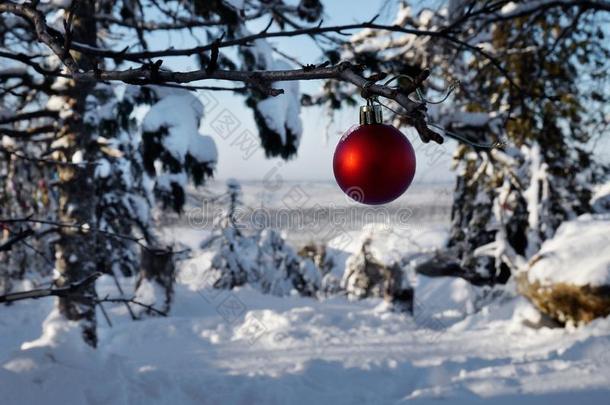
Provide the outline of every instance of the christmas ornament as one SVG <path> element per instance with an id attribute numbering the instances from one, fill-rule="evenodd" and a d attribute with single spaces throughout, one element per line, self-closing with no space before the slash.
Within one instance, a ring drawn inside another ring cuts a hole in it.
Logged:
<path id="1" fill-rule="evenodd" d="M 360 125 L 352 128 L 342 136 L 335 150 L 333 161 L 333 167 L 335 178 L 339 186 L 349 197 L 358 202 L 371 205 L 385 204 L 394 200 L 404 193 L 411 183 L 415 174 L 416 162 L 415 154 L 412 146 L 408 139 L 397 129 L 390 125 L 383 124 L 381 106 L 375 104 L 369 99 L 366 106 L 360 107 Z"/>

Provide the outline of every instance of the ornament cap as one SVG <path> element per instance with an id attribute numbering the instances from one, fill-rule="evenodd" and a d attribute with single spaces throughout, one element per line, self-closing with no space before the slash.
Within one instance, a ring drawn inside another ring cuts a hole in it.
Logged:
<path id="1" fill-rule="evenodd" d="M 382 114 L 382 110 L 380 105 L 375 105 L 367 102 L 367 105 L 360 107 L 360 125 L 369 124 L 382 124 L 383 122 Z"/>

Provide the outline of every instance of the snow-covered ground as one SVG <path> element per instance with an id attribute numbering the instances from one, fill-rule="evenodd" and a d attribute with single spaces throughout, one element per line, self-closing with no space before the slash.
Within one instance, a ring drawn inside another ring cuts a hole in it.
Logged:
<path id="1" fill-rule="evenodd" d="M 0 392 L 3 404 L 251 404 L 323 403 L 346 404 L 363 403 L 386 404 L 416 400 L 422 403 L 471 404 L 493 398 L 495 403 L 606 403 L 610 390 L 610 319 L 601 319 L 579 329 L 534 329 L 524 324 L 525 320 L 535 321 L 536 313 L 522 298 L 506 298 L 469 315 L 469 299 L 477 293 L 460 279 L 422 279 L 416 290 L 421 298 L 414 317 L 385 312 L 377 299 L 350 302 L 341 297 L 320 301 L 296 297 L 282 298 L 264 295 L 247 288 L 233 291 L 197 290 L 197 284 L 182 277 L 171 316 L 135 322 L 128 319 L 122 306 L 108 307 L 113 326 L 106 325 L 100 317 L 100 347 L 95 351 L 84 346 L 75 327 L 57 318 L 52 299 L 20 302 L 3 310 L 0 325 Z M 113 287 L 109 279 L 101 281 L 100 292 Z"/>
<path id="2" fill-rule="evenodd" d="M 198 244 L 208 231 L 179 222 L 164 235 L 191 247 L 195 258 L 182 263 L 170 316 L 131 321 L 123 305 L 105 304 L 112 326 L 108 325 L 99 309 L 99 347 L 95 350 L 83 345 L 78 328 L 57 316 L 52 298 L 22 301 L 0 310 L 0 404 L 290 404 L 295 403 L 370 404 L 419 403 L 473 404 L 491 400 L 498 404 L 606 404 L 610 395 L 610 318 L 598 319 L 584 327 L 552 328 L 538 326 L 539 314 L 525 299 L 514 295 L 512 286 L 496 291 L 483 290 L 457 278 L 430 278 L 412 275 L 416 301 L 414 317 L 386 311 L 383 302 L 377 299 L 351 301 L 342 296 L 321 300 L 296 296 L 280 297 L 264 295 L 248 286 L 230 291 L 210 289 L 202 273 L 207 256 L 198 251 Z M 395 232 L 382 228 L 387 238 L 379 242 L 385 253 L 391 254 L 394 249 L 429 249 L 442 243 L 446 228 L 432 220 Z M 347 231 L 349 243 L 340 243 L 344 259 L 358 247 L 358 231 Z M 104 275 L 97 284 L 99 295 L 117 295 L 113 280 Z M 132 280 L 122 280 L 123 287 L 130 292 Z M 309 193 L 321 191 L 311 186 Z"/>

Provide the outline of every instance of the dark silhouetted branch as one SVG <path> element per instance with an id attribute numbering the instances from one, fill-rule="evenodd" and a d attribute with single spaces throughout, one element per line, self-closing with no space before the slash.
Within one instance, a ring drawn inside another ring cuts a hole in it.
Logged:
<path id="1" fill-rule="evenodd" d="M 0 303 L 11 302 L 27 299 L 35 299 L 52 296 L 63 297 L 74 297 L 79 296 L 80 293 L 99 278 L 103 274 L 98 272 L 92 274 L 80 281 L 72 283 L 66 287 L 56 288 L 38 289 L 20 292 L 12 293 L 0 296 Z M 81 297 L 88 300 L 88 297 L 83 297 Z"/>

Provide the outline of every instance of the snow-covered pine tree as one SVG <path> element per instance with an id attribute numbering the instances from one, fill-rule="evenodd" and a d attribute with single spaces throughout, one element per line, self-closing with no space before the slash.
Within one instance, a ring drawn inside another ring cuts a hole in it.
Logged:
<path id="1" fill-rule="evenodd" d="M 243 205 L 241 198 L 241 187 L 236 180 L 231 179 L 227 183 L 227 193 L 214 199 L 225 206 L 225 210 L 216 220 L 216 228 L 211 236 L 202 242 L 202 247 L 215 252 L 205 273 L 212 274 L 214 287 L 229 289 L 248 284 L 265 293 L 281 296 L 290 294 L 293 290 L 304 296 L 315 296 L 320 287 L 321 277 L 319 270 L 308 259 L 304 261 L 279 233 L 273 229 L 268 229 L 249 231 L 241 228 L 245 225 L 237 221 L 236 215 Z"/>
<path id="2" fill-rule="evenodd" d="M 320 274 L 321 278 L 318 296 L 331 296 L 342 292 L 341 281 L 342 272 L 339 268 L 342 260 L 336 256 L 345 252 L 332 248 L 324 244 L 311 242 L 303 246 L 299 249 L 298 254 L 302 259 L 301 266 L 311 268 L 306 271 L 314 271 Z"/>
<path id="3" fill-rule="evenodd" d="M 132 292 L 124 291 L 116 276 L 138 276 L 135 294 L 138 299 L 166 313 L 169 309 L 173 288 L 173 264 L 171 258 L 171 249 L 161 247 L 154 233 L 151 210 L 157 204 L 154 192 L 155 176 L 147 174 L 144 167 L 143 144 L 136 111 L 151 102 L 148 89 L 131 86 L 98 84 L 88 97 L 85 119 L 87 130 L 95 135 L 99 146 L 95 170 L 95 229 L 102 232 L 96 239 L 98 251 L 104 252 L 96 266 L 97 270 L 114 276 L 120 294 L 130 296 Z M 130 313 L 135 317 L 142 307 L 130 308 Z M 160 269 L 166 269 L 164 273 L 160 275 Z M 149 291 L 160 291 L 155 295 Z M 146 290 L 146 295 L 139 289 Z"/>
<path id="4" fill-rule="evenodd" d="M 595 110 L 602 111 L 608 96 L 602 95 L 583 78 L 594 76 L 600 79 L 608 76 L 598 70 L 610 54 L 602 32 L 594 28 L 595 15 L 575 8 L 548 10 L 544 13 L 488 24 L 481 42 L 489 43 L 515 84 L 499 76 L 493 67 L 467 56 L 464 60 L 472 70 L 464 90 L 457 94 L 455 101 L 469 120 L 455 121 L 447 120 L 445 125 L 455 131 L 478 135 L 479 139 L 507 139 L 507 147 L 488 150 L 460 146 L 455 156 L 458 175 L 453 211 L 453 225 L 449 244 L 461 259 L 464 266 L 488 277 L 492 283 L 505 281 L 515 267 L 537 252 L 542 242 L 551 237 L 562 222 L 589 211 L 592 187 L 603 179 L 606 169 L 595 161 L 590 139 L 608 128 L 604 117 L 590 112 Z M 485 110 L 498 112 L 483 119 Z"/>
<path id="5" fill-rule="evenodd" d="M 221 204 L 225 205 L 221 215 L 213 220 L 216 228 L 212 235 L 201 243 L 201 247 L 205 249 L 214 246 L 215 253 L 211 261 L 210 267 L 207 271 L 211 271 L 215 277 L 213 287 L 229 289 L 243 285 L 248 281 L 248 275 L 251 271 L 251 267 L 255 258 L 252 253 L 254 242 L 251 237 L 244 236 L 236 219 L 237 210 L 243 205 L 241 186 L 236 180 L 230 179 L 227 182 L 227 194 L 214 198 Z"/>
<path id="6" fill-rule="evenodd" d="M 181 211 L 185 202 L 187 184 L 201 185 L 213 172 L 217 157 L 214 141 L 208 136 L 199 133 L 198 128 L 204 112 L 202 103 L 190 92 L 172 88 L 98 85 L 89 97 L 86 119 L 88 130 L 96 134 L 100 148 L 95 172 L 97 229 L 119 236 L 100 238 L 97 248 L 106 253 L 98 266 L 99 270 L 114 275 L 137 276 L 135 296 L 138 300 L 164 312 L 169 311 L 173 293 L 174 265 L 171 248 L 161 245 L 153 230 L 154 223 L 151 212 L 158 202 L 162 208 Z M 132 313 L 141 313 L 142 307 L 132 309 Z"/>
<path id="7" fill-rule="evenodd" d="M 151 210 L 154 203 L 154 197 L 151 192 L 152 180 L 145 175 L 141 152 L 141 139 L 133 109 L 138 105 L 139 89 L 132 87 L 98 84 L 88 97 L 85 121 L 88 131 L 95 135 L 99 148 L 95 163 L 95 229 L 121 236 L 97 237 L 97 249 L 105 253 L 97 265 L 98 270 L 111 275 L 133 276 L 138 272 L 140 261 L 140 246 L 133 241 L 141 240 L 142 244 L 155 246 L 156 239 L 152 231 Z"/>

